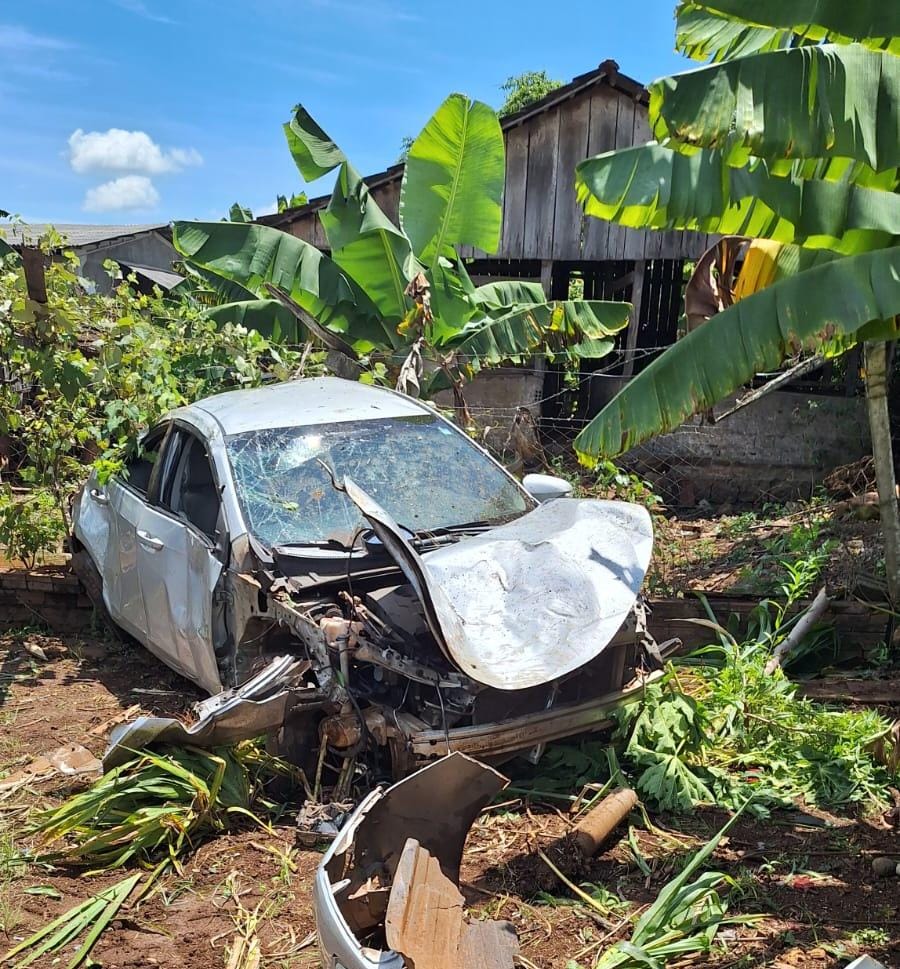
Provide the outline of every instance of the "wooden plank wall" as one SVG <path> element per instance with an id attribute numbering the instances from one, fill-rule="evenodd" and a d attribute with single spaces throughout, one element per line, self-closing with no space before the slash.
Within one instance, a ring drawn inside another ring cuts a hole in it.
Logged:
<path id="1" fill-rule="evenodd" d="M 601 82 L 554 107 L 536 114 L 506 131 L 507 161 L 503 229 L 498 258 L 584 261 L 591 260 L 696 259 L 704 252 L 708 244 L 706 234 L 673 232 L 660 233 L 636 231 L 591 217 L 585 218 L 576 200 L 574 181 L 576 164 L 586 157 L 652 140 L 646 106 Z"/>
<path id="2" fill-rule="evenodd" d="M 610 150 L 644 143 L 651 139 L 646 106 L 606 84 L 600 82 L 561 103 L 537 113 L 506 130 L 506 169 L 501 246 L 494 259 L 538 259 L 548 261 L 696 259 L 707 249 L 707 235 L 699 233 L 637 231 L 583 215 L 574 191 L 575 166 L 584 158 Z M 388 216 L 398 221 L 400 176 L 369 186 L 373 196 Z M 328 248 L 315 211 L 308 211 L 290 225 L 291 233 L 320 247 Z M 464 257 L 485 257 L 485 253 L 466 247 L 460 251 Z"/>

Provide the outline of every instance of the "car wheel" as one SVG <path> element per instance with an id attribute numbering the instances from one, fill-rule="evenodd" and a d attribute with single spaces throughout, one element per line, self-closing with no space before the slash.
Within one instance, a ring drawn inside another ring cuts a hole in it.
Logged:
<path id="1" fill-rule="evenodd" d="M 103 627 L 121 642 L 126 642 L 131 638 L 115 623 L 106 606 L 103 597 L 103 580 L 93 560 L 87 551 L 83 549 L 73 553 L 71 557 L 72 570 L 78 578 L 86 594 L 91 601 L 96 616 Z"/>

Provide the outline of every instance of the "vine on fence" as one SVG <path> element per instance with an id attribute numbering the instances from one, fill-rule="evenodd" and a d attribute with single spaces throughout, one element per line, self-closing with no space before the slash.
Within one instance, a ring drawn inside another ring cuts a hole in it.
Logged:
<path id="1" fill-rule="evenodd" d="M 115 286 L 109 295 L 89 293 L 77 275 L 78 263 L 71 251 L 50 258 L 62 241 L 51 233 L 43 242 L 46 302 L 29 292 L 20 260 L 13 254 L 0 259 L 0 473 L 5 483 L 0 541 L 11 556 L 30 562 L 57 545 L 60 533 L 68 530 L 68 501 L 91 464 L 105 478 L 117 471 L 136 446 L 140 433 L 168 410 L 219 391 L 290 378 L 301 369 L 301 355 L 296 349 L 274 344 L 255 331 L 233 325 L 217 326 L 188 300 L 170 298 L 157 289 L 150 295 L 136 293 L 114 262 L 107 265 Z M 321 372 L 320 354 L 309 354 L 303 364 L 306 374 Z M 10 483 L 29 488 L 27 500 L 9 491 Z M 58 525 L 46 522 L 49 507 Z"/>

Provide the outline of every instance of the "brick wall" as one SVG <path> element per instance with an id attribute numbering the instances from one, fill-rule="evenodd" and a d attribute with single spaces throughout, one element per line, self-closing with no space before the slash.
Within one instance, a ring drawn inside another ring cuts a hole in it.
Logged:
<path id="1" fill-rule="evenodd" d="M 31 571 L 20 569 L 0 570 L 0 630 L 32 624 L 41 623 L 61 634 L 85 632 L 93 623 L 93 606 L 84 593 L 76 576 L 58 567 L 45 567 Z"/>

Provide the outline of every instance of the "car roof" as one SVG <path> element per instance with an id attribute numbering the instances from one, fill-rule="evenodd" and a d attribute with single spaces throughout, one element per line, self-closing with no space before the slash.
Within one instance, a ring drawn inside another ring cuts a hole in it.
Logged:
<path id="1" fill-rule="evenodd" d="M 226 436 L 253 430 L 369 420 L 392 417 L 419 416 L 431 413 L 430 409 L 414 399 L 390 390 L 336 377 L 318 377 L 301 379 L 250 389 L 228 392 L 205 398 L 186 408 L 187 412 L 198 409 L 213 417 L 221 426 Z"/>

